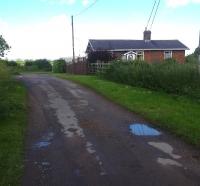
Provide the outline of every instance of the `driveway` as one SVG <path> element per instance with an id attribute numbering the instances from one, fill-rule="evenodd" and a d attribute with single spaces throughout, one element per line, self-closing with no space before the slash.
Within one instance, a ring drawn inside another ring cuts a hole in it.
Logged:
<path id="1" fill-rule="evenodd" d="M 200 152 L 185 144 L 176 138 L 158 129 L 149 128 L 153 125 L 137 115 L 126 110 L 88 89 L 66 80 L 62 80 L 48 75 L 36 75 L 32 74 L 19 77 L 24 83 L 28 89 L 29 93 L 29 118 L 26 139 L 25 162 L 25 170 L 23 178 L 23 185 L 28 186 L 200 186 Z M 148 124 L 147 126 L 142 124 Z"/>

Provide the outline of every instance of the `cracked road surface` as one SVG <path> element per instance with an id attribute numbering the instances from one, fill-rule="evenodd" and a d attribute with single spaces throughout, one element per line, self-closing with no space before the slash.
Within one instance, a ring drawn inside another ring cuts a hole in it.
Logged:
<path id="1" fill-rule="evenodd" d="M 62 80 L 48 75 L 36 75 L 32 74 L 19 77 L 24 83 L 28 89 L 29 93 L 29 119 L 26 139 L 25 162 L 25 169 L 23 179 L 23 186 L 200 186 L 200 167 L 199 150 L 195 150 L 174 137 L 160 130 L 160 135 L 152 136 L 144 136 L 131 134 L 130 125 L 136 123 L 144 124 L 149 123 L 137 115 L 128 111 L 98 95 L 90 90 L 81 86 L 66 80 Z"/>

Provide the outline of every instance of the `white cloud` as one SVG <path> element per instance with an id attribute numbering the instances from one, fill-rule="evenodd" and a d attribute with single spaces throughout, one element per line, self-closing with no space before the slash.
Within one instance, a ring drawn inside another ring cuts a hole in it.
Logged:
<path id="1" fill-rule="evenodd" d="M 53 59 L 63 57 L 70 56 L 71 52 L 71 37 L 70 18 L 64 15 L 60 15 L 52 18 L 46 22 L 42 22 L 35 24 L 31 24 L 20 26 L 13 26 L 6 24 L 0 24 L 1 30 L 4 36 L 7 41 L 12 47 L 7 57 L 14 59 L 19 58 L 27 59 L 36 58 L 48 58 Z"/>
<path id="2" fill-rule="evenodd" d="M 5 38 L 12 48 L 9 54 L 8 53 L 8 58 L 13 59 L 21 58 L 24 59 L 34 59 L 43 58 L 54 59 L 62 57 L 67 57 L 72 56 L 71 26 L 70 21 L 70 17 L 63 15 L 59 15 L 54 17 L 45 22 L 42 22 L 35 24 L 12 26 L 5 22 L 0 19 L 0 23 L 1 33 Z M 142 39 L 143 37 L 144 26 L 142 22 L 135 22 L 135 24 L 131 24 L 127 21 L 118 23 L 115 22 L 111 24 L 108 22 L 100 22 L 91 24 L 87 23 L 79 23 L 75 21 L 75 48 L 76 56 L 80 55 L 84 55 L 88 39 Z M 183 24 L 179 24 L 178 28 L 175 23 L 168 23 L 159 23 L 155 24 L 152 33 L 152 39 L 178 39 L 190 48 L 191 50 L 186 52 L 191 54 L 198 45 L 199 28 L 199 24 L 187 23 L 187 27 Z"/>
<path id="3" fill-rule="evenodd" d="M 87 6 L 90 2 L 89 0 L 82 0 L 82 2 L 83 6 Z"/>
<path id="4" fill-rule="evenodd" d="M 166 2 L 169 7 L 173 7 L 174 8 L 179 6 L 183 6 L 187 5 L 191 3 L 200 3 L 200 0 L 166 0 Z"/>

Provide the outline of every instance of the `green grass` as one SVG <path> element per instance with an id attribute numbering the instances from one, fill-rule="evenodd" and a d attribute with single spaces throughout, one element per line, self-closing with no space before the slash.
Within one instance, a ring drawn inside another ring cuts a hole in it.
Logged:
<path id="1" fill-rule="evenodd" d="M 0 118 L 0 185 L 2 186 L 15 185 L 13 186 L 21 185 L 21 178 L 23 170 L 24 145 L 24 133 L 26 126 L 27 119 L 26 106 L 26 90 L 24 86 L 20 83 L 12 79 L 9 75 L 7 70 L 1 65 L 0 66 L 1 71 L 0 75 L 1 79 L 0 84 L 0 111 L 1 109 Z"/>
<path id="2" fill-rule="evenodd" d="M 200 147 L 200 119 L 199 115 L 200 111 L 200 104 L 191 99 L 181 96 L 175 96 L 160 92 L 156 91 L 151 91 L 147 89 L 140 88 L 119 84 L 112 82 L 100 79 L 95 76 L 76 76 L 70 75 L 56 74 L 56 76 L 62 78 L 74 81 L 90 88 L 101 94 L 107 98 L 121 105 L 129 110 L 139 114 L 148 120 L 152 122 L 161 128 L 166 129 L 177 136 L 178 136 L 185 140 L 185 141 L 198 147 Z"/>
<path id="3" fill-rule="evenodd" d="M 10 117 L 3 120 L 3 122 L 1 119 L 0 126 L 0 179 L 0 185 L 4 186 L 11 185 L 20 185 L 21 178 L 23 169 L 23 159 L 24 153 L 23 155 L 24 145 L 24 132 L 26 120 L 25 111 L 25 105 L 26 99 L 25 101 L 26 93 L 25 89 L 22 85 L 16 84 L 13 88 L 13 92 L 8 95 L 13 97 L 11 98 L 16 99 L 16 100 L 15 104 L 20 105 L 19 109 L 13 111 Z"/>

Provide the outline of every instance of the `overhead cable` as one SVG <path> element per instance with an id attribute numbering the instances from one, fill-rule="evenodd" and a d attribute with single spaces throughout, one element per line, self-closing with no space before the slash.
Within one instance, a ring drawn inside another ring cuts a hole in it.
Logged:
<path id="1" fill-rule="evenodd" d="M 156 5 L 157 1 L 158 0 L 155 0 L 153 7 L 148 20 L 147 24 L 145 28 L 145 30 L 147 30 L 151 19 Z"/>
<path id="2" fill-rule="evenodd" d="M 159 0 L 157 5 L 156 9 L 152 22 L 150 26 L 150 31 L 152 28 L 153 24 L 155 20 L 155 18 L 157 14 L 158 9 L 160 4 L 160 0 Z"/>
<path id="3" fill-rule="evenodd" d="M 89 9 L 95 5 L 98 1 L 99 0 L 95 0 L 94 2 L 87 7 L 82 10 L 78 13 L 73 16 L 76 17 L 81 15 L 87 11 Z"/>

